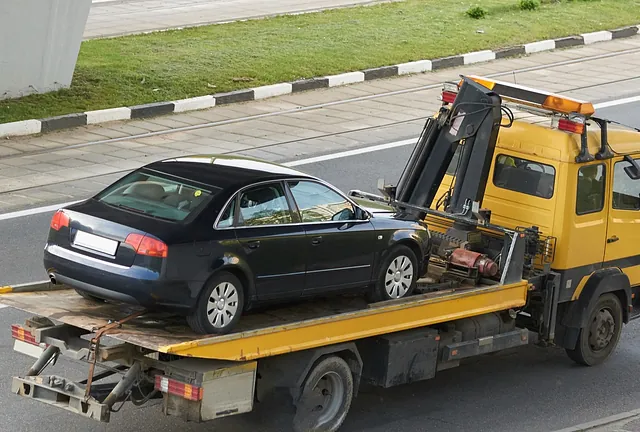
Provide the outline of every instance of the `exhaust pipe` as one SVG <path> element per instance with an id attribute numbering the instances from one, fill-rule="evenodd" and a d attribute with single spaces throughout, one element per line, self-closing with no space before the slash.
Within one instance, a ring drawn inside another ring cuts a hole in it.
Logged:
<path id="1" fill-rule="evenodd" d="M 56 285 L 57 283 L 57 281 L 55 275 L 52 273 L 50 273 L 49 276 L 50 280 L 53 285 Z"/>

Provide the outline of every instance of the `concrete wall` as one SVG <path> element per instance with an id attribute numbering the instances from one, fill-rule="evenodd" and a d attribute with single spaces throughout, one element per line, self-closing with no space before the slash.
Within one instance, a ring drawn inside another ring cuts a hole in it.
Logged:
<path id="1" fill-rule="evenodd" d="M 70 86 L 92 0 L 0 0 L 0 99 L 14 98 L 34 93 L 42 93 Z"/>

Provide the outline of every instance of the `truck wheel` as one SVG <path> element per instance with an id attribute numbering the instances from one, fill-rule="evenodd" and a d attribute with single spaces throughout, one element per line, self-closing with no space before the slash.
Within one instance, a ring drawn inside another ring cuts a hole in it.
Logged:
<path id="1" fill-rule="evenodd" d="M 348 365 L 341 357 L 331 356 L 325 358 L 315 365 L 305 379 L 300 397 L 296 403 L 296 412 L 293 422 L 293 431 L 298 432 L 336 432 L 344 421 L 352 402 L 354 387 L 352 372 Z"/>
<path id="2" fill-rule="evenodd" d="M 417 259 L 414 253 L 409 247 L 402 245 L 398 245 L 391 250 L 387 257 L 381 264 L 377 280 L 371 292 L 369 292 L 368 299 L 371 302 L 376 302 L 402 298 L 407 297 L 412 294 L 416 286 L 418 275 L 418 264 Z"/>
<path id="3" fill-rule="evenodd" d="M 623 315 L 621 303 L 618 297 L 613 294 L 605 294 L 600 297 L 591 312 L 586 327 L 581 328 L 575 348 L 566 350 L 569 357 L 578 364 L 589 366 L 593 366 L 604 362 L 610 355 L 617 345 L 621 334 Z"/>
<path id="4" fill-rule="evenodd" d="M 198 300 L 196 307 L 187 317 L 187 321 L 192 330 L 199 334 L 227 334 L 233 329 L 241 317 L 244 307 L 244 288 L 238 278 L 232 274 L 227 272 L 221 272 L 213 277 L 205 286 Z"/>

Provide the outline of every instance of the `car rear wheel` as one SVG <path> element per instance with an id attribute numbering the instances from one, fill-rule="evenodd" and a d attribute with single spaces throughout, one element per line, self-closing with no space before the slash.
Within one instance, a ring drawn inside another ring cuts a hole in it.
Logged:
<path id="1" fill-rule="evenodd" d="M 397 245 L 389 253 L 386 259 L 382 262 L 376 283 L 368 297 L 371 302 L 376 302 L 402 298 L 406 297 L 412 294 L 415 288 L 418 277 L 418 263 L 414 252 L 408 247 L 404 245 Z"/>
<path id="2" fill-rule="evenodd" d="M 221 272 L 213 277 L 207 284 L 204 289 L 193 312 L 187 316 L 187 321 L 192 330 L 199 334 L 224 334 L 229 333 L 233 329 L 240 318 L 244 309 L 244 288 L 238 278 L 232 274 L 227 272 Z"/>

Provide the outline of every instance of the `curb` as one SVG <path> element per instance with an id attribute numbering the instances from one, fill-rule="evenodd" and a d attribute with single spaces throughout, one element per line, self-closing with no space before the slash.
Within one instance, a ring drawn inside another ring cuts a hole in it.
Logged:
<path id="1" fill-rule="evenodd" d="M 640 416 L 640 409 L 636 409 L 636 410 L 624 412 L 619 414 L 607 417 L 594 421 L 570 427 L 555 431 L 553 432 L 580 432 L 593 431 L 598 428 L 604 427 L 616 423 L 627 420 L 630 420 L 636 417 Z"/>
<path id="2" fill-rule="evenodd" d="M 496 50 L 487 50 L 428 60 L 423 60 L 328 76 L 305 79 L 287 83 L 281 83 L 225 93 L 214 94 L 179 100 L 153 103 L 128 107 L 120 107 L 65 115 L 42 119 L 33 119 L 0 124 L 0 138 L 15 136 L 32 135 L 59 130 L 120 120 L 139 119 L 174 113 L 179 113 L 210 108 L 221 105 L 258 100 L 315 89 L 335 87 L 372 80 L 433 71 L 546 51 L 584 45 L 630 37 L 640 34 L 640 24 L 606 31 L 601 31 L 529 43 Z"/>

